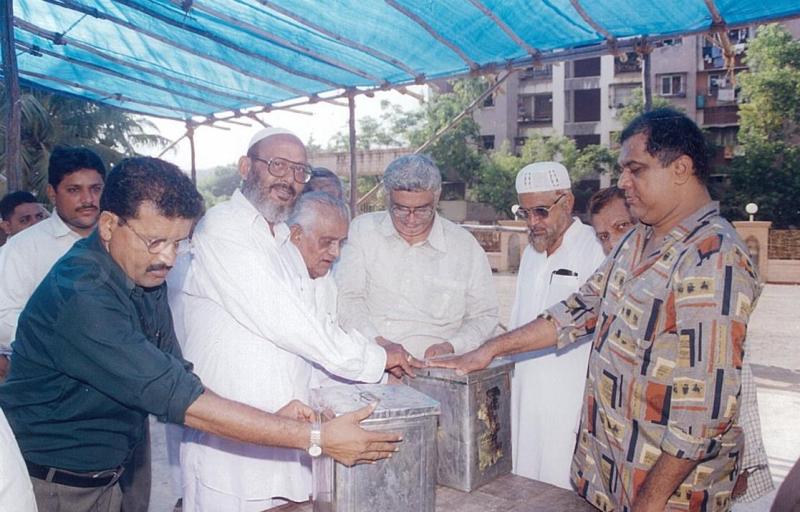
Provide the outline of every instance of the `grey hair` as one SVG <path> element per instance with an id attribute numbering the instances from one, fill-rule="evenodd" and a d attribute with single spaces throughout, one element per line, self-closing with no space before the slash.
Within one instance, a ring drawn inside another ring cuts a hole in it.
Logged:
<path id="1" fill-rule="evenodd" d="M 325 192 L 318 191 L 314 191 L 300 195 L 287 221 L 288 226 L 298 225 L 305 230 L 310 229 L 315 223 L 317 219 L 329 213 L 322 211 L 326 209 L 334 211 L 349 225 L 350 219 L 350 213 L 348 208 L 344 201 L 333 197 Z"/>
<path id="2" fill-rule="evenodd" d="M 430 157 L 423 155 L 416 155 L 412 154 L 397 158 L 388 165 L 383 176 L 384 189 L 387 195 L 393 191 L 431 191 L 437 199 L 440 192 L 442 183 L 440 171 Z"/>

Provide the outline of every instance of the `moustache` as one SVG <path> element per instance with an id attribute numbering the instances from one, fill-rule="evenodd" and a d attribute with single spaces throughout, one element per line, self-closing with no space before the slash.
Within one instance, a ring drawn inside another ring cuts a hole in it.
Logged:
<path id="1" fill-rule="evenodd" d="M 77 212 L 96 211 L 98 210 L 98 207 L 94 205 L 88 204 L 90 205 L 83 205 L 76 209 Z"/>
<path id="2" fill-rule="evenodd" d="M 162 263 L 160 264 L 156 264 L 148 266 L 146 269 L 147 272 L 156 271 L 156 272 L 164 270 L 168 271 L 172 269 L 173 267 Z"/>
<path id="3" fill-rule="evenodd" d="M 293 196 L 296 195 L 296 190 L 292 187 L 289 185 L 281 183 L 280 183 L 269 186 L 270 190 L 276 189 L 280 189 L 285 191 Z"/>

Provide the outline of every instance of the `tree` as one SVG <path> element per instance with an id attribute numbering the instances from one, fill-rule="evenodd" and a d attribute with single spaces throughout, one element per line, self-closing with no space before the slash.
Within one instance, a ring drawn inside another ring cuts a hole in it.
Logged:
<path id="1" fill-rule="evenodd" d="M 761 27 L 748 46 L 746 60 L 751 69 L 739 75 L 743 102 L 740 108 L 740 128 L 738 136 L 742 155 L 735 158 L 727 170 L 730 176 L 730 185 L 723 201 L 723 212 L 731 218 L 738 219 L 745 218 L 744 205 L 754 201 L 759 207 L 759 218 L 772 221 L 775 228 L 800 227 L 800 207 L 797 199 L 800 195 L 800 105 L 800 42 L 794 41 L 786 29 L 778 25 Z"/>
<path id="2" fill-rule="evenodd" d="M 149 120 L 110 107 L 84 100 L 30 89 L 23 89 L 20 100 L 22 113 L 21 138 L 24 189 L 38 192 L 40 198 L 44 198 L 44 189 L 47 179 L 47 169 L 50 153 L 56 145 L 84 146 L 94 151 L 108 164 L 113 164 L 125 157 L 135 155 L 137 148 L 165 146 L 168 141 L 156 133 L 157 129 Z M 5 126 L 0 124 L 0 159 L 3 163 L 2 171 L 5 175 Z"/>
<path id="3" fill-rule="evenodd" d="M 198 189 L 204 197 L 205 203 L 207 208 L 230 198 L 230 197 L 239 185 L 241 181 L 237 166 L 234 164 L 220 166 L 214 167 L 211 171 L 211 175 L 201 181 L 198 185 Z"/>
<path id="4" fill-rule="evenodd" d="M 640 86 L 632 91 L 628 101 L 625 106 L 617 111 L 616 118 L 620 121 L 623 126 L 627 126 L 634 118 L 644 112 L 644 99 L 643 90 Z M 674 107 L 669 101 L 662 97 L 654 96 L 652 99 L 652 109 L 668 107 Z"/>

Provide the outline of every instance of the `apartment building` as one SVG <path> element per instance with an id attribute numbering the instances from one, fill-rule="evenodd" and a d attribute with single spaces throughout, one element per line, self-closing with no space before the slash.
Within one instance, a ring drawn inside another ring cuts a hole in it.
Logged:
<path id="1" fill-rule="evenodd" d="M 505 141 L 513 151 L 518 150 L 532 134 L 538 133 L 546 136 L 565 135 L 574 139 L 579 147 L 594 144 L 611 145 L 614 133 L 623 128 L 617 118 L 618 111 L 629 102 L 632 92 L 642 86 L 642 66 L 636 53 L 628 53 L 616 56 L 610 55 L 527 68 L 509 77 L 496 93 L 474 112 L 474 118 L 481 128 L 482 144 L 487 149 L 497 148 Z M 650 57 L 651 69 L 650 83 L 653 97 L 662 97 L 683 111 L 710 133 L 712 140 L 722 148 L 719 159 L 733 158 L 738 124 L 738 89 L 736 85 L 736 75 L 747 68 L 743 61 L 747 41 L 755 34 L 755 26 L 729 30 L 728 35 L 736 53 L 732 75 L 725 66 L 722 51 L 712 36 L 700 35 L 685 36 L 661 41 L 655 44 Z M 783 22 L 795 38 L 800 38 L 800 19 Z"/>

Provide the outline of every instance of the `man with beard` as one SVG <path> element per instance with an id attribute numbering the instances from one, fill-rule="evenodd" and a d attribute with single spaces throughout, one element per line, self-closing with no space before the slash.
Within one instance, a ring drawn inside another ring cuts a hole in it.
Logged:
<path id="1" fill-rule="evenodd" d="M 222 395 L 266 411 L 276 411 L 290 399 L 307 400 L 312 362 L 338 376 L 364 382 L 377 382 L 385 370 L 413 374 L 412 364 L 420 365 L 398 345 L 388 344 L 382 347 L 356 334 L 348 334 L 337 326 L 320 322 L 304 300 L 300 282 L 279 251 L 291 234 L 285 222 L 311 174 L 304 145 L 292 132 L 277 128 L 268 128 L 256 134 L 238 164 L 243 183 L 231 199 L 209 210 L 194 232 L 192 257 L 182 290 L 175 300 L 183 316 L 184 350 L 204 382 Z M 299 450 L 257 447 L 195 430 L 186 430 L 181 448 L 181 462 L 184 484 L 183 508 L 194 511 L 259 511 L 282 504 L 285 500 L 306 501 L 312 488 L 308 467 L 302 464 L 306 454 Z M 320 453 L 308 450 L 312 457 Z"/>
<path id="2" fill-rule="evenodd" d="M 519 204 L 517 214 L 526 220 L 529 231 L 529 245 L 525 248 L 519 269 L 516 293 L 509 326 L 511 330 L 531 321 L 546 308 L 568 297 L 586 281 L 605 258 L 592 228 L 572 216 L 574 202 L 568 170 L 558 162 L 538 162 L 526 166 L 517 174 L 516 182 Z M 564 350 L 548 349 L 514 356 L 516 365 L 512 381 L 512 429 L 513 473 L 570 489 L 569 472 L 583 395 L 583 384 L 589 355 L 590 343 L 581 343 Z"/>
<path id="3" fill-rule="evenodd" d="M 76 241 L 86 237 L 94 230 L 99 214 L 99 200 L 103 187 L 106 170 L 100 158 L 90 150 L 83 148 L 60 147 L 53 150 L 49 161 L 47 194 L 55 209 L 50 217 L 10 238 L 0 253 L 0 345 L 0 354 L 10 354 L 10 343 L 14 340 L 19 315 L 35 289 L 53 265 Z M 0 356 L 0 374 L 5 373 L 7 362 L 6 356 Z"/>

